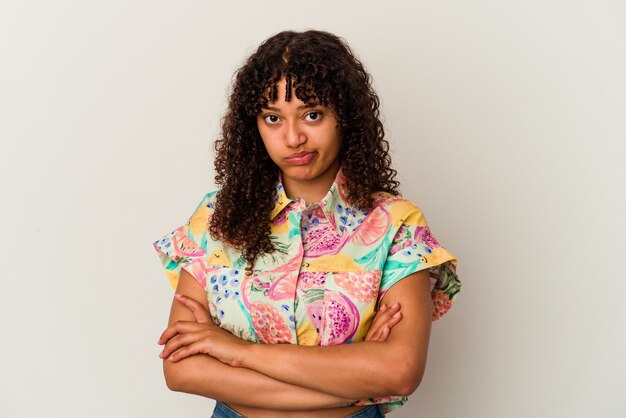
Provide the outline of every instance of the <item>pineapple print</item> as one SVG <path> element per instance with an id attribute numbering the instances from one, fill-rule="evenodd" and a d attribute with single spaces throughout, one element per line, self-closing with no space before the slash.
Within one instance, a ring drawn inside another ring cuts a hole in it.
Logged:
<path id="1" fill-rule="evenodd" d="M 354 272 L 337 272 L 333 274 L 333 276 L 335 283 L 347 292 L 350 296 L 354 297 L 358 302 L 369 303 L 377 297 L 381 279 L 381 273 L 378 269 L 374 271 Z"/>
<path id="2" fill-rule="evenodd" d="M 257 335 L 262 342 L 267 344 L 286 343 L 290 342 L 292 335 L 290 329 L 284 321 L 279 311 L 275 307 L 270 304 L 262 303 L 255 303 L 250 306 L 251 317 L 254 329 Z"/>
<path id="3" fill-rule="evenodd" d="M 444 315 L 452 306 L 452 302 L 449 297 L 446 293 L 440 290 L 437 290 L 432 293 L 433 306 L 432 317 L 433 321 L 438 319 Z"/>

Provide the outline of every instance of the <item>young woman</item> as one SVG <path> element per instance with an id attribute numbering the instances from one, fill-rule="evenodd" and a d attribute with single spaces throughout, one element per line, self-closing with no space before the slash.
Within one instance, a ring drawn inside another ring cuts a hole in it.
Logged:
<path id="1" fill-rule="evenodd" d="M 186 224 L 154 243 L 176 293 L 170 313 L 169 325 L 159 339 L 168 388 L 218 400 L 213 417 L 377 417 L 402 405 L 421 381 L 426 362 L 431 323 L 448 311 L 461 286 L 455 273 L 456 259 L 434 239 L 419 208 L 399 195 L 379 114 L 379 101 L 364 67 L 341 38 L 322 31 L 284 32 L 267 39 L 237 72 L 220 140 L 216 141 L 216 182 L 220 190 L 206 194 Z"/>

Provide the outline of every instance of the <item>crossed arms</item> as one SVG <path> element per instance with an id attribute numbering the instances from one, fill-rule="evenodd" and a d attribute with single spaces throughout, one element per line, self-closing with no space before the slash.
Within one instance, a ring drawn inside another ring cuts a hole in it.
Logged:
<path id="1" fill-rule="evenodd" d="M 416 389 L 422 378 L 426 361 L 431 322 L 431 300 L 428 270 L 419 271 L 399 281 L 384 295 L 380 306 L 392 306 L 397 302 L 402 308 L 402 320 L 392 319 L 391 314 L 400 308 L 388 308 L 388 315 L 378 313 L 364 342 L 334 346 L 312 347 L 287 344 L 255 344 L 242 340 L 213 324 L 209 316 L 205 290 L 183 269 L 177 289 L 178 296 L 173 301 L 168 327 L 158 342 L 165 345 L 162 355 L 166 382 L 170 389 L 199 395 L 235 404 L 258 408 L 278 410 L 307 410 L 343 406 L 360 399 L 393 395 L 408 395 Z M 388 331 L 393 326 L 393 334 Z"/>

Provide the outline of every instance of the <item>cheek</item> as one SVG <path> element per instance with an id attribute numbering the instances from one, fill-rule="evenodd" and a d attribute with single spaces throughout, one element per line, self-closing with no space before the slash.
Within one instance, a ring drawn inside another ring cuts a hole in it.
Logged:
<path id="1" fill-rule="evenodd" d="M 334 156 L 339 155 L 342 144 L 341 137 L 334 129 L 329 135 L 330 138 L 332 138 L 327 145 L 327 148 L 328 152 Z"/>
<path id="2" fill-rule="evenodd" d="M 263 129 L 260 125 L 258 128 L 259 134 L 266 149 L 271 156 L 272 153 L 272 139 L 266 129 Z"/>
<path id="3" fill-rule="evenodd" d="M 280 156 L 280 152 L 279 147 L 275 141 L 272 141 L 272 138 L 261 134 L 262 141 L 266 151 L 272 161 L 277 162 Z"/>

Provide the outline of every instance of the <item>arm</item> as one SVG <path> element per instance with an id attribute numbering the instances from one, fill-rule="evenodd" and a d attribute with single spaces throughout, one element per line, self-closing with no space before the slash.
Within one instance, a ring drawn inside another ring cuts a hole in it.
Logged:
<path id="1" fill-rule="evenodd" d="M 236 404 L 254 407 L 278 410 L 302 410 L 335 407 L 348 404 L 355 400 L 340 397 L 276 380 L 251 369 L 233 367 L 205 354 L 197 354 L 176 362 L 168 360 L 163 361 L 164 373 L 167 386 L 172 390 L 195 394 Z M 205 291 L 187 271 L 182 270 L 176 292 L 201 301 L 206 313 L 208 308 Z M 169 319 L 170 326 L 177 321 L 195 321 L 194 313 L 174 298 Z"/>
<path id="2" fill-rule="evenodd" d="M 407 395 L 413 392 L 420 383 L 425 367 L 432 316 L 432 304 L 428 269 L 414 273 L 398 282 L 388 290 L 381 302 L 388 305 L 398 302 L 402 307 L 402 320 L 394 326 L 394 332 L 384 342 L 372 341 L 335 346 L 311 347 L 286 344 L 249 344 L 216 327 L 201 330 L 193 323 L 177 323 L 169 327 L 162 336 L 162 341 L 168 341 L 164 354 L 175 362 L 200 352 L 208 354 L 218 359 L 223 363 L 256 371 L 280 381 L 349 399 L 356 399 L 394 395 Z"/>
<path id="3" fill-rule="evenodd" d="M 244 367 L 260 372 L 280 381 L 321 391 L 329 391 L 341 397 L 362 399 L 376 396 L 399 395 L 407 396 L 414 392 L 421 381 L 425 368 L 432 318 L 432 306 L 428 268 L 408 276 L 391 287 L 380 302 L 391 306 L 397 301 L 402 307 L 402 320 L 394 327 L 393 332 L 385 342 L 367 342 L 334 346 L 312 347 L 282 344 L 278 345 L 268 345 L 260 344 L 247 347 L 242 356 L 241 360 Z"/>

